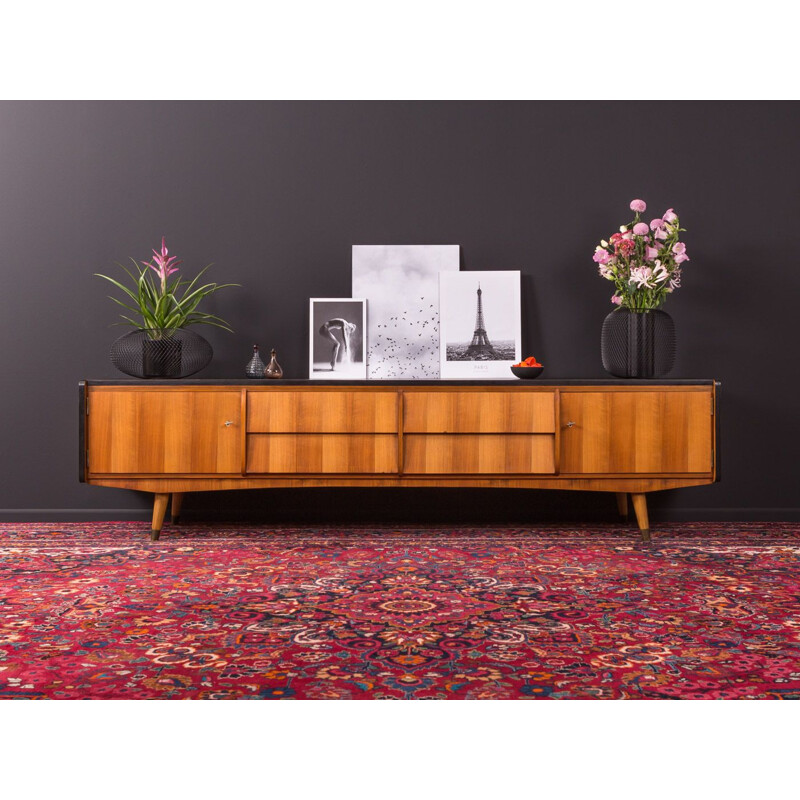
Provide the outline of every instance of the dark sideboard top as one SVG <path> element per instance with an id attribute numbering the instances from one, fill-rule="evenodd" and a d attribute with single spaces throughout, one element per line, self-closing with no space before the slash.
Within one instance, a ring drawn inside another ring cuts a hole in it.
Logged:
<path id="1" fill-rule="evenodd" d="M 184 378 L 180 379 L 129 379 L 114 380 L 81 380 L 81 384 L 97 386 L 132 386 L 136 385 L 147 386 L 266 386 L 309 386 L 313 385 L 326 386 L 492 386 L 529 385 L 533 388 L 539 386 L 636 386 L 712 385 L 718 383 L 713 379 L 627 379 L 616 378 L 586 379 L 573 378 L 533 379 L 528 380 L 515 378 L 487 380 L 359 380 L 261 379 L 233 378 L 201 379 Z"/>

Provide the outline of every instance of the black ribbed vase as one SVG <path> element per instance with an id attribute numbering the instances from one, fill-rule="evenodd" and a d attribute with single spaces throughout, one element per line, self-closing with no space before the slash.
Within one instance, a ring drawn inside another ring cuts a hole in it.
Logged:
<path id="1" fill-rule="evenodd" d="M 669 314 L 661 310 L 632 311 L 626 308 L 617 308 L 604 319 L 601 337 L 601 354 L 604 369 L 612 375 L 625 378 L 645 378 L 660 377 L 668 374 L 675 364 L 676 344 L 674 322 Z"/>
<path id="2" fill-rule="evenodd" d="M 214 355 L 211 345 L 201 336 L 185 329 L 167 330 L 137 330 L 120 337 L 111 346 L 111 358 L 113 365 L 126 374 L 140 378 L 182 378 L 193 374 L 206 367 Z"/>

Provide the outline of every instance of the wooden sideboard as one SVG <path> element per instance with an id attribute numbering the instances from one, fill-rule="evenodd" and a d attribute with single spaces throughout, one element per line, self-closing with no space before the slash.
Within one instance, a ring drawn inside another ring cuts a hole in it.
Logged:
<path id="1" fill-rule="evenodd" d="M 185 492 L 278 487 L 468 487 L 547 488 L 614 492 L 623 515 L 631 498 L 643 539 L 650 540 L 646 494 L 653 491 L 706 484 L 719 480 L 717 382 L 711 381 L 475 381 L 351 382 L 285 380 L 281 381 L 85 381 L 80 383 L 80 479 L 90 484 L 154 492 L 152 539 L 158 539 L 170 497 L 173 520 L 177 519 Z"/>

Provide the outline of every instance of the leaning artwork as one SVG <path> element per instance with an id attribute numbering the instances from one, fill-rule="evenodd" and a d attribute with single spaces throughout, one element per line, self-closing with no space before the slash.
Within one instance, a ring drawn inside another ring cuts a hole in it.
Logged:
<path id="1" fill-rule="evenodd" d="M 352 254 L 352 293 L 368 299 L 368 327 L 367 374 L 370 380 L 435 380 L 439 378 L 439 273 L 457 272 L 459 268 L 459 245 L 355 245 Z"/>
<path id="2" fill-rule="evenodd" d="M 366 324 L 366 300 L 341 298 L 310 298 L 309 361 L 309 378 L 331 380 L 362 380 L 366 378 L 365 340 Z"/>
<path id="3" fill-rule="evenodd" d="M 519 271 L 474 271 L 476 272 L 440 273 L 441 344 L 440 348 L 441 378 L 448 379 L 511 378 L 510 366 L 521 359 L 521 307 Z"/>

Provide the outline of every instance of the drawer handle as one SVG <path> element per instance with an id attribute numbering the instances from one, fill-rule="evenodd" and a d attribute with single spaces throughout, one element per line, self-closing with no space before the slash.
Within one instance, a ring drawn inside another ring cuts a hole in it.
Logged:
<path id="1" fill-rule="evenodd" d="M 571 428 L 575 426 L 577 424 L 573 421 L 569 421 L 566 423 L 566 427 Z"/>
<path id="2" fill-rule="evenodd" d="M 226 420 L 224 423 L 225 427 L 230 427 L 232 424 L 233 426 L 233 421 L 229 420 Z"/>

